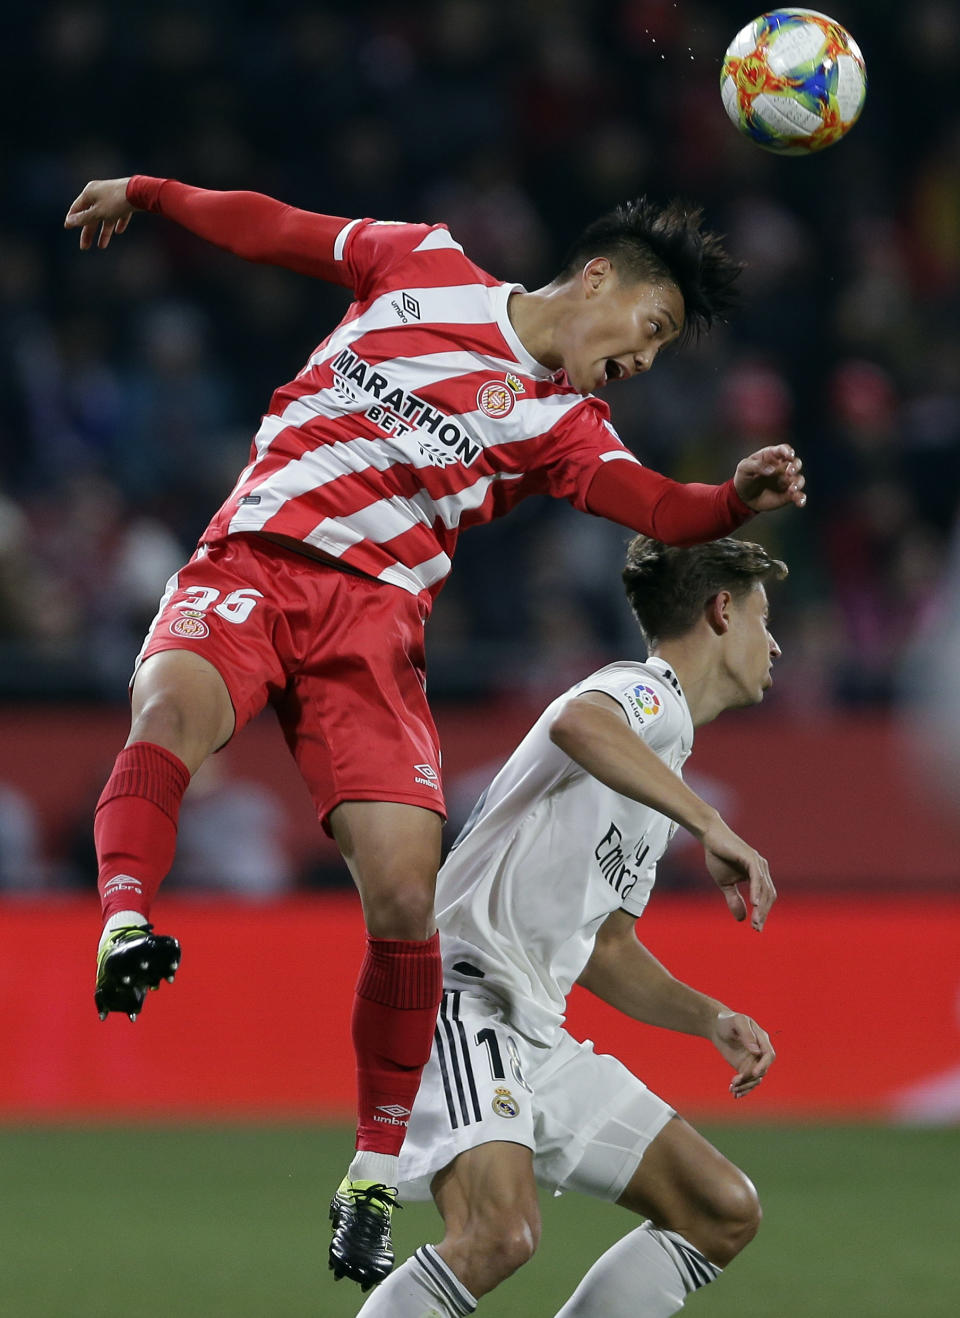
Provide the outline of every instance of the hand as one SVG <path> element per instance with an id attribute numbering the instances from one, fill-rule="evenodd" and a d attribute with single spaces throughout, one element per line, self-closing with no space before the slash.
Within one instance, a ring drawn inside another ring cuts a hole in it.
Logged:
<path id="1" fill-rule="evenodd" d="M 802 463 L 790 445 L 783 444 L 762 449 L 739 462 L 734 477 L 734 485 L 741 499 L 755 512 L 773 511 L 791 503 L 800 508 L 805 505 L 807 496 L 804 492 L 805 478 L 801 473 Z"/>
<path id="2" fill-rule="evenodd" d="M 750 1017 L 724 1009 L 718 1013 L 712 1032 L 712 1040 L 720 1053 L 736 1070 L 736 1074 L 730 1085 L 730 1091 L 734 1098 L 743 1097 L 760 1083 L 775 1058 L 775 1053 L 767 1033 Z"/>
<path id="3" fill-rule="evenodd" d="M 81 227 L 80 250 L 88 250 L 92 247 L 97 223 L 101 226 L 97 245 L 101 250 L 107 247 L 113 234 L 123 233 L 128 225 L 130 216 L 136 208 L 127 201 L 126 190 L 129 178 L 109 180 L 97 180 L 89 182 L 68 210 L 63 226 L 68 229 Z"/>
<path id="4" fill-rule="evenodd" d="M 704 848 L 707 868 L 722 892 L 729 908 L 735 919 L 742 921 L 746 918 L 747 908 L 738 886 L 741 882 L 749 882 L 749 898 L 752 909 L 752 927 L 758 932 L 762 930 L 777 894 L 771 878 L 767 861 L 730 829 L 718 816 L 708 827 L 699 840 Z"/>

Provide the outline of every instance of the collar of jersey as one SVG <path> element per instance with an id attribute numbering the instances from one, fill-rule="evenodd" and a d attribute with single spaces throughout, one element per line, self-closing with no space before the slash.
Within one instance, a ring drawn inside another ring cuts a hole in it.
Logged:
<path id="1" fill-rule="evenodd" d="M 644 662 L 645 666 L 653 668 L 663 673 L 667 671 L 671 673 L 673 680 L 676 684 L 676 689 L 689 718 L 689 708 L 685 694 L 679 680 L 673 667 L 661 658 L 657 656 L 650 656 Z M 666 685 L 671 685 L 668 681 Z"/>
<path id="2" fill-rule="evenodd" d="M 511 294 L 515 292 L 523 293 L 528 292 L 522 284 L 505 283 L 494 287 L 491 292 L 495 318 L 503 336 L 524 373 L 538 380 L 551 380 L 557 375 L 534 358 L 524 346 L 511 323 L 508 312 L 508 301 Z"/>

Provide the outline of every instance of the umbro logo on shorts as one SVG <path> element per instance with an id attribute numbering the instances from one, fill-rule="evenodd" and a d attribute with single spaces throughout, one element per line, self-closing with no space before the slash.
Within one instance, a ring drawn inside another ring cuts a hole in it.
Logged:
<path id="1" fill-rule="evenodd" d="M 438 775 L 431 765 L 423 764 L 414 765 L 416 783 L 433 788 L 435 790 L 439 790 Z"/>

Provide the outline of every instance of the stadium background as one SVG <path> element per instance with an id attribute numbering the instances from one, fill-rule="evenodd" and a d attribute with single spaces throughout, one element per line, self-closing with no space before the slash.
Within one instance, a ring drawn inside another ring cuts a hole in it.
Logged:
<path id="1" fill-rule="evenodd" d="M 11 1176 L 0 1217 L 13 1265 L 1 1287 L 4 1310 L 28 1318 L 129 1313 L 115 1270 L 151 1253 L 182 1314 L 351 1314 L 359 1304 L 323 1273 L 323 1204 L 349 1148 L 350 1085 L 346 1014 L 361 932 L 355 904 L 270 721 L 259 722 L 197 779 L 185 804 L 182 854 L 161 900 L 188 953 L 175 992 L 162 991 L 138 1026 L 94 1020 L 88 989 L 96 926 L 88 816 L 124 731 L 126 675 L 158 595 L 232 482 L 272 388 L 292 375 L 345 306 L 343 291 L 221 255 L 156 217 L 139 216 L 106 254 L 80 255 L 61 218 L 86 179 L 145 171 L 212 187 L 260 189 L 306 209 L 445 221 L 477 261 L 532 288 L 550 278 L 567 242 L 593 214 L 638 191 L 695 197 L 748 267 L 736 322 L 611 399 L 618 429 L 645 462 L 681 479 L 723 479 L 751 448 L 787 438 L 807 463 L 810 505 L 750 528 L 792 565 L 772 614 L 784 657 L 765 707 L 702 732 L 692 779 L 769 858 L 783 896 L 761 941 L 731 923 L 687 847 L 676 849 L 648 917 L 647 940 L 676 971 L 746 1006 L 772 1027 L 781 1057 L 768 1083 L 715 1136 L 757 1178 L 768 1210 L 764 1233 L 731 1280 L 699 1304 L 724 1313 L 952 1314 L 959 1277 L 943 1229 L 953 1216 L 960 1088 L 957 677 L 955 520 L 960 479 L 960 13 L 948 0 L 837 5 L 866 55 L 871 91 L 850 139 L 814 160 L 778 160 L 740 140 L 722 113 L 716 84 L 724 45 L 753 12 L 742 5 L 641 0 L 406 4 L 91 3 L 28 6 L 6 16 L 4 206 L 0 229 L 0 997 L 5 1013 L 0 1143 Z M 625 533 L 563 506 L 531 501 L 505 521 L 466 536 L 431 623 L 430 675 L 455 823 L 538 708 L 576 675 L 637 643 L 618 588 Z M 693 1042 L 649 1036 L 578 999 L 575 1026 L 620 1052 L 692 1116 L 729 1120 L 721 1073 Z M 614 1213 L 564 1201 L 549 1207 L 546 1253 L 481 1313 L 550 1313 L 592 1257 L 592 1233 L 623 1230 Z M 402 1218 L 407 1245 L 436 1228 L 413 1207 Z M 146 1318 L 171 1308 L 161 1287 L 140 1302 Z"/>

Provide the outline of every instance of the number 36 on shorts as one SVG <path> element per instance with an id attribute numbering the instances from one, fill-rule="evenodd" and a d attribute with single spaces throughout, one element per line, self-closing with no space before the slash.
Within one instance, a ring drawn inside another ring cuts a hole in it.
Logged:
<path id="1" fill-rule="evenodd" d="M 185 588 L 183 592 L 186 598 L 175 606 L 179 609 L 183 609 L 202 614 L 212 607 L 215 613 L 227 621 L 236 624 L 241 624 L 249 617 L 259 599 L 263 598 L 262 592 L 252 588 L 245 588 L 232 591 L 220 600 L 222 592 L 212 587 L 191 586 Z"/>

